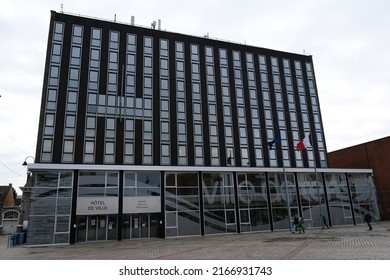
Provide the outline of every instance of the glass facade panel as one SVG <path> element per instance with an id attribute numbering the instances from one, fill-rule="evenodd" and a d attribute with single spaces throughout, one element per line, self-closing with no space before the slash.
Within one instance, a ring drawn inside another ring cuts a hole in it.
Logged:
<path id="1" fill-rule="evenodd" d="M 83 171 L 79 173 L 78 192 L 79 197 L 97 196 L 95 197 L 104 196 L 118 196 L 119 180 L 119 172 L 103 172 L 87 171 Z"/>
<path id="2" fill-rule="evenodd" d="M 200 223 L 199 200 L 199 194 L 198 173 L 169 173 L 166 177 L 166 187 L 165 192 L 166 200 L 165 202 L 166 218 L 169 218 L 171 226 L 166 227 L 166 237 L 193 235 L 200 235 Z M 177 221 L 175 223 L 171 221 Z"/>
<path id="3" fill-rule="evenodd" d="M 142 172 L 137 173 L 129 172 L 124 172 L 124 184 L 125 182 L 124 191 L 124 196 L 160 196 L 160 173 L 154 173 L 148 172 L 150 173 Z"/>
<path id="4" fill-rule="evenodd" d="M 257 174 L 253 173 L 239 173 L 237 176 L 238 196 L 241 231 L 243 232 L 248 231 L 262 231 L 270 229 L 270 221 L 268 211 L 268 204 L 266 180 L 265 174 L 261 173 Z"/>
<path id="5" fill-rule="evenodd" d="M 305 220 L 305 223 L 310 227 L 318 227 L 322 226 L 322 222 L 321 215 L 327 216 L 327 212 L 324 194 L 324 185 L 321 174 L 317 173 L 308 173 L 302 174 L 302 173 L 298 175 L 298 185 L 300 196 L 301 203 L 302 207 L 302 216 Z"/>
<path id="6" fill-rule="evenodd" d="M 274 229 L 286 229 L 290 228 L 291 223 L 289 219 L 295 216 L 295 215 L 299 215 L 298 211 L 297 202 L 298 201 L 295 180 L 293 174 L 275 173 L 269 173 L 269 185 L 270 199 L 272 212 L 272 216 Z M 287 181 L 287 187 L 286 184 L 286 179 Z"/>
<path id="7" fill-rule="evenodd" d="M 205 234 L 211 234 L 232 232 L 236 232 L 235 205 L 233 183 L 233 174 L 209 173 L 204 173 L 203 176 L 202 188 L 203 194 L 204 220 Z"/>
<path id="8" fill-rule="evenodd" d="M 27 244 L 54 244 L 69 243 L 70 225 L 70 219 L 72 200 L 72 192 L 73 172 L 54 172 L 33 172 L 33 186 L 31 190 L 31 194 L 29 218 L 29 224 L 27 240 Z"/>
<path id="9" fill-rule="evenodd" d="M 325 180 L 327 192 L 327 199 L 330 211 L 330 217 L 332 225 L 340 225 L 353 224 L 351 208 L 350 204 L 349 191 L 347 180 L 345 174 L 325 174 Z"/>

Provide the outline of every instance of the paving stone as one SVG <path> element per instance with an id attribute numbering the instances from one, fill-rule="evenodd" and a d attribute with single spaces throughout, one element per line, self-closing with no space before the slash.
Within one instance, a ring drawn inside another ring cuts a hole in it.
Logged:
<path id="1" fill-rule="evenodd" d="M 309 228 L 305 234 L 292 234 L 288 231 L 264 232 L 206 236 L 160 239 L 149 239 L 79 243 L 71 245 L 31 247 L 23 245 L 7 248 L 8 236 L 0 236 L 0 260 L 146 260 L 234 260 L 326 260 L 390 260 L 390 220 L 374 223 L 374 230 L 368 231 L 365 225 L 335 227 L 328 229 Z"/>

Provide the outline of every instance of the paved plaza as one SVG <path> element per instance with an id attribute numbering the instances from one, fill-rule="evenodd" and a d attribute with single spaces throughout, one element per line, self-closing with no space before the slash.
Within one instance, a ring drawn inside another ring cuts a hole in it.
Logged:
<path id="1" fill-rule="evenodd" d="M 0 260 L 7 260 L 206 260 L 210 259 L 219 260 L 231 260 L 235 259 L 248 260 L 382 260 L 390 260 L 390 222 L 378 222 L 373 225 L 374 229 L 370 232 L 366 225 L 334 227 L 329 229 L 307 229 L 306 234 L 293 234 L 288 231 L 234 234 L 211 236 L 188 237 L 163 239 L 149 239 L 80 243 L 73 245 L 32 247 L 21 245 L 14 247 L 7 247 L 8 236 L 0 236 Z"/>

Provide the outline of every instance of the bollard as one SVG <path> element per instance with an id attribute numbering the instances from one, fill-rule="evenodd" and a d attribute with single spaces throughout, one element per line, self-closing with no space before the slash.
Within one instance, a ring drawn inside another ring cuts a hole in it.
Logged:
<path id="1" fill-rule="evenodd" d="M 13 247 L 17 245 L 17 238 L 16 234 L 13 234 L 12 237 L 12 245 Z"/>
<path id="2" fill-rule="evenodd" d="M 24 233 L 19 233 L 18 236 L 18 241 L 19 245 L 24 244 Z"/>
<path id="3" fill-rule="evenodd" d="M 12 235 L 8 237 L 7 248 L 11 247 L 12 245 Z"/>

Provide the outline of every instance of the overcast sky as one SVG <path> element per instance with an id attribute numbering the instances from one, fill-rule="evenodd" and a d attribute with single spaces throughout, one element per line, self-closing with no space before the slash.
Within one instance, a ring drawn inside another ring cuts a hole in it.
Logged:
<path id="1" fill-rule="evenodd" d="M 131 16 L 135 16 L 135 24 L 150 27 L 151 22 L 161 19 L 163 30 L 199 36 L 209 34 L 210 38 L 222 39 L 244 44 L 313 56 L 317 85 L 328 152 L 389 136 L 390 132 L 390 1 L 386 0 L 293 0 L 163 0 L 113 0 L 109 1 L 95 0 L 14 0 L 0 0 L 0 185 L 12 184 L 16 187 L 23 186 L 26 178 L 26 168 L 21 165 L 26 157 L 35 155 L 45 58 L 50 17 L 50 10 L 61 11 L 61 3 L 64 12 L 111 20 L 130 22 Z M 34 160 L 28 157 L 29 164 Z"/>

